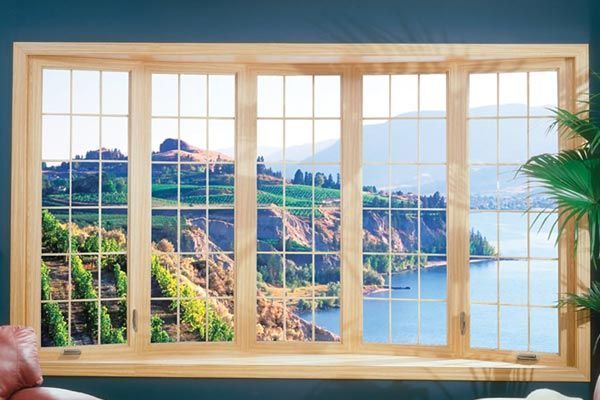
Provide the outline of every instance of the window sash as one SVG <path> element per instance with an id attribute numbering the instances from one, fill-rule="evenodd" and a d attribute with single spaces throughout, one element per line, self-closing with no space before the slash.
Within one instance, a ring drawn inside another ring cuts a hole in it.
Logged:
<path id="1" fill-rule="evenodd" d="M 313 66 L 300 68 L 296 65 L 270 66 L 179 64 L 156 65 L 102 60 L 83 61 L 66 59 L 58 61 L 35 60 L 31 61 L 30 100 L 30 136 L 28 150 L 31 157 L 41 153 L 40 128 L 36 115 L 40 115 L 40 68 L 51 66 L 68 68 L 119 69 L 130 71 L 130 142 L 129 165 L 130 226 L 137 227 L 129 230 L 129 310 L 136 310 L 135 322 L 133 313 L 129 311 L 128 345 L 119 345 L 117 352 L 169 351 L 168 345 L 149 345 L 149 268 L 144 268 L 149 262 L 150 224 L 149 211 L 150 187 L 148 180 L 150 166 L 149 103 L 150 73 L 156 71 L 205 73 L 231 71 L 237 75 L 236 154 L 235 206 L 236 230 L 236 343 L 200 343 L 177 345 L 197 352 L 247 351 L 254 352 L 381 353 L 385 354 L 476 358 L 515 361 L 515 352 L 479 350 L 469 348 L 468 334 L 460 335 L 461 314 L 468 311 L 468 268 L 460 267 L 468 264 L 468 217 L 468 196 L 468 192 L 452 189 L 468 183 L 466 124 L 466 97 L 468 73 L 475 71 L 510 71 L 516 67 L 512 62 L 447 63 L 339 65 Z M 369 73 L 424 73 L 440 70 L 448 74 L 447 140 L 448 186 L 448 307 L 448 345 L 443 347 L 390 345 L 367 345 L 362 342 L 361 290 L 362 286 L 361 270 L 344 267 L 350 265 L 361 265 L 361 217 L 357 211 L 361 209 L 361 186 L 355 179 L 360 170 L 362 136 L 360 118 L 361 75 Z M 341 323 L 342 343 L 255 343 L 256 203 L 255 171 L 256 137 L 256 75 L 272 73 L 315 73 L 328 71 L 342 75 L 342 219 L 342 310 Z M 39 235 L 33 216 L 26 245 L 30 248 L 27 272 L 31 278 L 27 296 L 35 306 L 27 308 L 26 321 L 34 324 L 39 333 L 39 273 L 35 267 L 39 264 Z M 560 106 L 573 108 L 573 85 L 569 77 L 570 67 L 565 60 L 518 62 L 519 69 L 544 68 L 559 68 Z M 564 327 L 574 330 L 575 316 L 561 308 L 560 356 L 542 355 L 542 362 L 552 365 L 564 365 L 567 359 L 566 352 L 570 333 L 564 333 Z M 41 182 L 40 172 L 28 168 L 29 202 L 34 210 L 41 209 L 36 182 Z M 567 268 L 573 252 L 563 239 L 560 245 L 561 282 L 567 282 Z M 82 346 L 82 352 L 92 354 L 116 346 Z M 59 354 L 63 349 L 42 349 L 42 353 Z M 575 284 L 569 279 L 565 289 L 574 288 Z M 137 330 L 130 329 L 135 323 Z"/>

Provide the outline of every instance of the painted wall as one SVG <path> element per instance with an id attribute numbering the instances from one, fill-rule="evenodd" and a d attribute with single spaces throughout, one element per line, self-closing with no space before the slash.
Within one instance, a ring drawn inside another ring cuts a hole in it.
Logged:
<path id="1" fill-rule="evenodd" d="M 429 43 L 591 43 L 592 68 L 600 71 L 600 27 L 591 22 L 600 18 L 600 0 L 303 0 L 224 0 L 218 1 L 186 0 L 109 0 L 89 2 L 82 0 L 0 0 L 0 324 L 9 322 L 10 147 L 12 41 L 240 42 L 354 42 L 373 43 L 396 42 Z M 232 399 L 236 398 L 277 399 L 283 395 L 288 399 L 326 398 L 330 399 L 375 397 L 379 399 L 469 399 L 486 396 L 523 395 L 540 386 L 551 387 L 573 396 L 589 397 L 590 385 L 583 383 L 541 384 L 488 382 L 390 381 L 250 380 L 56 378 L 49 377 L 47 384 L 83 390 L 109 400 L 139 397 L 149 400 L 167 398 L 188 399 L 207 398 Z"/>

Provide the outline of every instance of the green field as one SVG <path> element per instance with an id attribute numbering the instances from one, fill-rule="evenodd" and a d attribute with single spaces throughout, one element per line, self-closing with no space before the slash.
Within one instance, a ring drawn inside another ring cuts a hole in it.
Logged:
<path id="1" fill-rule="evenodd" d="M 285 190 L 285 206 L 292 207 L 312 207 L 313 187 L 306 185 L 286 185 Z M 152 184 L 153 203 L 155 207 L 177 206 L 177 184 Z M 180 185 L 181 206 L 190 206 L 206 204 L 206 187 L 202 185 Z M 257 201 L 259 205 L 268 205 L 272 204 L 284 206 L 283 188 L 281 185 L 259 185 L 257 193 Z M 225 185 L 209 185 L 208 205 L 234 205 L 234 187 Z M 340 203 L 340 190 L 334 189 L 314 187 L 314 195 L 315 207 Z"/>

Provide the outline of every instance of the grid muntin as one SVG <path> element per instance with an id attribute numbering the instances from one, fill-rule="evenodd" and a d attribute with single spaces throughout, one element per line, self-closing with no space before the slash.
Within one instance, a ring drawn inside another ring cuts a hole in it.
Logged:
<path id="1" fill-rule="evenodd" d="M 43 71 L 50 70 L 68 72 L 69 76 L 69 112 L 46 112 L 42 110 L 40 120 L 43 121 L 45 116 L 60 116 L 69 118 L 69 157 L 64 159 L 42 158 L 40 165 L 41 171 L 45 163 L 68 163 L 69 184 L 68 205 L 58 206 L 42 206 L 41 210 L 49 210 L 68 211 L 68 248 L 72 250 L 73 220 L 73 211 L 90 209 L 98 211 L 98 253 L 81 253 L 72 251 L 68 253 L 51 253 L 41 252 L 41 260 L 50 256 L 62 256 L 67 257 L 68 273 L 68 284 L 67 288 L 68 296 L 66 300 L 40 300 L 40 304 L 48 304 L 52 303 L 67 304 L 67 320 L 69 340 L 72 340 L 72 327 L 73 323 L 72 308 L 72 303 L 88 303 L 95 302 L 98 310 L 98 317 L 96 326 L 97 334 L 94 344 L 102 344 L 101 337 L 101 315 L 100 310 L 103 304 L 113 301 L 127 301 L 127 297 L 102 298 L 102 268 L 101 264 L 103 256 L 120 255 L 128 256 L 127 251 L 121 252 L 102 252 L 102 210 L 111 210 L 115 209 L 128 210 L 128 205 L 108 206 L 102 204 L 102 164 L 107 163 L 123 164 L 128 166 L 127 180 L 129 176 L 129 163 L 128 156 L 123 160 L 104 160 L 102 148 L 103 118 L 111 117 L 126 118 L 129 126 L 129 106 L 126 114 L 103 113 L 103 97 L 104 93 L 103 82 L 103 74 L 112 72 L 127 73 L 128 91 L 130 90 L 130 78 L 129 73 L 125 71 L 105 69 L 43 68 Z M 98 159 L 90 160 L 84 160 L 73 157 L 73 118 L 83 116 L 98 118 Z M 93 288 L 97 293 L 96 299 L 76 299 L 72 297 L 72 271 L 71 260 L 73 255 L 85 256 L 96 256 L 97 286 Z M 98 201 L 96 205 L 72 206 L 73 187 L 73 166 L 76 163 L 98 164 Z M 98 113 L 74 113 L 73 88 L 73 75 L 75 71 L 85 71 L 98 72 Z M 45 81 L 42 77 L 42 93 Z M 126 331 L 129 323 L 125 321 Z M 126 246 L 128 246 L 128 234 L 126 234 L 127 239 Z"/>
<path id="2" fill-rule="evenodd" d="M 172 206 L 151 206 L 153 220 L 155 211 L 176 211 L 176 253 L 166 253 L 154 250 L 153 255 L 165 255 L 175 259 L 177 267 L 176 279 L 177 283 L 177 297 L 151 297 L 151 306 L 157 302 L 166 301 L 176 302 L 176 328 L 177 336 L 175 341 L 178 343 L 187 341 L 182 340 L 181 301 L 193 299 L 203 301 L 207 307 L 213 307 L 210 300 L 229 300 L 235 305 L 233 296 L 213 296 L 209 294 L 210 283 L 210 272 L 209 261 L 212 255 L 218 254 L 225 255 L 234 255 L 234 251 L 216 252 L 209 252 L 194 253 L 181 251 L 181 234 L 183 229 L 181 218 L 182 211 L 190 210 L 197 211 L 204 210 L 204 217 L 206 221 L 204 247 L 209 250 L 210 224 L 209 214 L 211 210 L 217 209 L 234 211 L 235 193 L 233 202 L 229 205 L 215 205 L 210 203 L 210 195 L 209 166 L 214 165 L 231 165 L 235 167 L 235 159 L 228 161 L 214 161 L 198 162 L 181 160 L 181 120 L 193 120 L 203 122 L 205 131 L 205 149 L 211 152 L 209 124 L 213 120 L 233 121 L 234 125 L 234 149 L 236 130 L 235 124 L 236 118 L 237 93 L 234 93 L 234 112 L 232 117 L 214 116 L 210 115 L 209 97 L 210 93 L 210 76 L 233 76 L 235 88 L 236 74 L 217 74 L 161 73 L 155 73 L 151 75 L 177 75 L 177 111 L 175 115 L 151 115 L 151 120 L 169 120 L 176 121 L 177 127 L 177 161 L 172 161 L 155 160 L 152 153 L 151 158 L 151 167 L 152 171 L 155 165 L 175 165 L 177 178 L 177 204 Z M 181 206 L 181 165 L 205 165 L 205 201 L 203 205 Z M 201 116 L 181 116 L 182 91 L 181 80 L 182 75 L 203 77 L 206 84 L 205 103 L 205 114 Z M 181 292 L 182 279 L 181 266 L 181 261 L 184 256 L 201 258 L 205 263 L 205 297 L 182 297 Z M 209 313 L 205 312 L 205 328 L 208 333 L 209 321 Z M 207 335 L 203 339 L 194 342 L 211 343 Z M 234 281 L 236 276 L 235 258 L 232 258 L 234 265 L 233 269 Z M 234 330 L 236 316 L 234 311 L 233 318 Z M 150 315 L 156 315 L 152 311 Z"/>
<path id="3" fill-rule="evenodd" d="M 315 121 L 341 121 L 341 95 L 340 102 L 339 117 L 315 117 L 315 76 L 340 76 L 338 75 L 316 75 L 301 75 L 311 77 L 312 103 L 311 116 L 295 117 L 287 116 L 286 97 L 286 80 L 289 75 L 263 75 L 265 76 L 282 78 L 282 114 L 276 117 L 268 116 L 258 116 L 257 121 L 263 120 L 272 121 L 281 121 L 282 135 L 282 152 L 281 160 L 270 162 L 256 162 L 257 168 L 260 164 L 266 168 L 281 166 L 282 184 L 269 186 L 280 186 L 282 190 L 282 199 L 281 204 L 269 206 L 257 201 L 257 211 L 275 209 L 281 214 L 282 228 L 282 251 L 257 251 L 257 256 L 261 254 L 279 255 L 283 261 L 282 291 L 284 296 L 262 296 L 268 302 L 282 302 L 284 311 L 283 332 L 283 341 L 287 341 L 287 327 L 288 301 L 293 302 L 301 300 L 310 301 L 312 314 L 311 319 L 312 337 L 305 341 L 316 343 L 315 336 L 316 317 L 315 308 L 317 300 L 341 300 L 341 297 L 329 296 L 315 296 L 315 283 L 316 269 L 315 256 L 334 256 L 338 258 L 338 267 L 340 271 L 340 284 L 341 282 L 341 264 L 340 249 L 334 252 L 320 251 L 315 250 L 316 246 L 315 237 L 315 221 L 318 210 L 338 211 L 340 235 L 342 221 L 341 214 L 341 187 L 339 198 L 334 200 L 340 203 L 339 207 L 315 204 L 315 187 L 316 167 L 323 166 L 337 166 L 341 185 L 341 153 L 338 161 L 315 161 L 316 148 L 315 131 Z M 298 297 L 286 295 L 289 291 L 286 286 L 286 255 L 311 255 L 311 272 L 312 278 L 311 289 L 312 297 Z M 286 155 L 286 121 L 310 121 L 312 136 L 310 161 L 287 160 Z M 311 251 L 287 251 L 287 235 L 284 222 L 290 211 L 306 211 L 310 209 L 311 229 Z M 287 182 L 288 176 L 287 165 L 311 166 L 311 192 L 310 207 L 286 205 L 286 187 L 294 185 Z M 340 143 L 341 141 L 341 124 L 340 126 Z M 259 188 L 257 179 L 257 189 Z"/>
<path id="4" fill-rule="evenodd" d="M 380 252 L 362 251 L 364 263 L 364 255 L 387 257 L 388 261 L 387 273 L 388 287 L 392 282 L 392 269 L 393 258 L 399 256 L 417 256 L 417 262 L 418 286 L 416 299 L 392 297 L 392 288 L 387 289 L 388 296 L 384 298 L 371 297 L 363 295 L 363 301 L 369 301 L 388 302 L 388 333 L 386 343 L 394 343 L 393 336 L 393 311 L 392 302 L 397 301 L 413 303 L 417 303 L 417 344 L 421 344 L 421 302 L 446 304 L 448 298 L 438 299 L 428 299 L 422 298 L 421 287 L 421 269 L 424 268 L 419 258 L 424 255 L 431 256 L 443 256 L 447 258 L 447 253 L 434 254 L 421 252 L 421 236 L 422 212 L 444 212 L 447 221 L 447 208 L 425 208 L 421 206 L 421 166 L 438 166 L 445 167 L 447 176 L 447 162 L 421 162 L 421 139 L 422 134 L 421 121 L 431 120 L 436 121 L 447 121 L 447 113 L 444 109 L 444 116 L 421 116 L 421 76 L 430 74 L 406 74 L 417 76 L 417 85 L 416 89 L 417 101 L 417 111 L 408 116 L 391 116 L 392 88 L 392 74 L 382 74 L 388 77 L 388 93 L 387 116 L 368 117 L 360 116 L 364 126 L 365 121 L 386 123 L 387 127 L 387 137 L 388 149 L 385 161 L 377 162 L 370 161 L 362 162 L 362 166 L 382 166 L 387 168 L 387 182 L 389 187 L 392 181 L 392 170 L 394 166 L 416 166 L 417 186 L 417 207 L 392 207 L 392 190 L 387 190 L 386 196 L 388 205 L 384 207 L 365 207 L 365 191 L 362 195 L 361 205 L 362 211 L 382 211 L 388 213 L 387 231 L 388 235 L 387 242 L 387 252 Z M 416 161 L 408 162 L 392 161 L 391 146 L 391 121 L 416 121 L 417 125 Z M 417 212 L 417 252 L 393 252 L 392 247 L 392 215 L 393 211 L 410 211 Z M 364 80 L 362 87 L 364 96 Z M 440 75 L 438 72 L 431 75 Z M 364 240 L 361 245 L 364 249 Z M 445 196 L 447 200 L 447 187 Z M 447 85 L 447 73 L 445 78 Z M 364 288 L 364 282 L 360 285 Z"/>
<path id="5" fill-rule="evenodd" d="M 503 72 L 486 73 L 495 75 L 496 93 L 496 115 L 479 116 L 473 117 L 468 112 L 467 121 L 469 136 L 471 132 L 469 121 L 487 120 L 496 122 L 495 132 L 496 140 L 496 162 L 469 162 L 469 174 L 474 167 L 496 167 L 496 178 L 495 201 L 498 208 L 490 209 L 469 208 L 469 214 L 484 213 L 496 214 L 496 236 L 497 254 L 493 256 L 470 255 L 470 260 L 487 259 L 496 261 L 496 302 L 478 301 L 473 301 L 470 294 L 470 303 L 475 305 L 496 306 L 497 319 L 496 346 L 492 349 L 501 350 L 512 350 L 501 346 L 501 307 L 510 307 L 527 309 L 527 347 L 526 351 L 532 351 L 531 314 L 532 309 L 555 309 L 556 306 L 532 304 L 531 299 L 531 261 L 551 261 L 556 262 L 556 277 L 560 282 L 559 269 L 559 257 L 531 257 L 531 242 L 532 224 L 536 217 L 531 214 L 549 214 L 558 215 L 555 210 L 542 209 L 533 207 L 531 199 L 532 187 L 530 180 L 526 180 L 527 192 L 526 201 L 528 206 L 523 210 L 499 208 L 502 203 L 500 183 L 501 167 L 519 168 L 522 164 L 513 162 L 500 162 L 500 121 L 505 120 L 526 120 L 527 142 L 527 157 L 531 157 L 531 137 L 533 129 L 531 122 L 536 120 L 545 121 L 551 120 L 553 115 L 550 111 L 547 115 L 531 115 L 530 93 L 531 89 L 530 74 L 539 71 L 521 71 L 526 74 L 527 97 L 526 114 L 500 115 L 500 87 L 501 81 L 500 76 Z M 518 214 L 527 216 L 527 257 L 501 257 L 500 214 Z M 527 261 L 527 304 L 501 302 L 501 284 L 500 265 L 501 261 Z M 558 72 L 553 70 L 556 74 L 556 82 L 558 88 Z"/>

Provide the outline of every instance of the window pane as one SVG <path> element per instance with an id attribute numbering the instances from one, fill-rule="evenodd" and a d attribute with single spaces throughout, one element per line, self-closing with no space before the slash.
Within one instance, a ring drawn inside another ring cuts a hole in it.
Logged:
<path id="1" fill-rule="evenodd" d="M 235 75 L 184 75 L 172 74 L 168 79 L 170 84 L 179 83 L 171 92 L 180 111 L 180 118 L 152 118 L 152 226 L 151 301 L 153 312 L 151 323 L 153 342 L 230 342 L 234 340 L 234 298 L 235 290 L 234 223 L 235 149 Z M 153 85 L 165 86 L 159 75 L 153 75 Z M 159 98 L 157 106 L 160 111 L 164 106 Z M 169 115 L 178 116 L 170 107 Z"/>
<path id="2" fill-rule="evenodd" d="M 470 74 L 469 97 L 469 116 L 473 118 L 477 117 L 492 116 L 497 115 L 498 93 L 498 82 L 497 74 L 486 73 L 484 74 Z"/>
<path id="3" fill-rule="evenodd" d="M 70 118 L 66 116 L 43 115 L 42 120 L 42 160 L 68 160 L 70 157 L 70 137 L 71 135 Z"/>
<path id="4" fill-rule="evenodd" d="M 69 113 L 71 110 L 71 71 L 67 70 L 61 70 L 43 69 L 43 76 L 42 109 L 42 113 Z"/>
<path id="5" fill-rule="evenodd" d="M 207 75 L 181 75 L 181 79 L 180 86 L 181 90 L 180 97 L 180 109 L 181 116 L 194 117 L 203 117 L 207 115 Z"/>
<path id="6" fill-rule="evenodd" d="M 340 76 L 314 76 L 314 99 L 315 103 L 314 107 L 315 113 L 315 118 L 324 117 L 339 118 L 341 102 L 340 97 Z"/>
<path id="7" fill-rule="evenodd" d="M 178 93 L 179 80 L 178 75 L 170 74 L 152 74 L 152 116 L 177 116 L 179 112 Z"/>
<path id="8" fill-rule="evenodd" d="M 556 108 L 558 103 L 558 77 L 556 71 L 544 71 L 542 72 L 531 72 L 529 78 L 529 86 L 530 98 L 529 111 L 531 116 L 539 116 L 543 115 L 548 116 L 552 116 L 553 114 L 551 110 Z"/>
<path id="9" fill-rule="evenodd" d="M 129 72 L 102 71 L 102 114 L 119 115 L 127 115 L 129 112 Z"/>
<path id="10" fill-rule="evenodd" d="M 258 87 L 257 98 L 257 111 L 258 117 L 283 117 L 283 85 L 284 77 L 280 76 L 259 76 L 257 82 Z"/>
<path id="11" fill-rule="evenodd" d="M 518 351 L 557 352 L 558 323 L 555 315 L 545 311 L 557 303 L 559 290 L 558 257 L 555 233 L 550 233 L 558 218 L 553 205 L 518 169 L 529 157 L 545 152 L 557 152 L 558 139 L 555 128 L 546 133 L 552 122 L 551 118 L 539 118 L 548 114 L 544 106 L 556 104 L 557 72 L 535 72 L 521 71 L 508 73 L 470 74 L 471 109 L 469 121 L 470 151 L 470 208 L 477 211 L 470 212 L 470 254 L 471 347 Z M 497 108 L 494 96 L 500 100 Z"/>
<path id="12" fill-rule="evenodd" d="M 127 342 L 127 296 L 128 276 L 127 243 L 128 168 L 127 159 L 128 125 L 127 109 L 121 110 L 122 117 L 101 117 L 100 102 L 101 86 L 103 100 L 119 103 L 122 99 L 113 98 L 115 94 L 127 97 L 128 73 L 122 75 L 126 91 L 104 90 L 103 71 L 62 71 L 58 73 L 44 71 L 44 88 L 53 89 L 54 93 L 44 95 L 42 108 L 45 112 L 61 112 L 67 115 L 42 115 L 42 159 L 65 161 L 42 162 L 42 205 L 50 208 L 42 210 L 42 258 L 41 262 L 42 310 L 42 346 L 60 346 L 106 344 L 121 344 Z M 63 93 L 67 77 L 72 85 L 72 97 Z"/>
<path id="13" fill-rule="evenodd" d="M 446 299 L 447 288 L 446 243 L 446 198 L 447 194 L 446 141 L 446 76 L 442 74 L 422 75 L 377 75 L 363 76 L 363 149 L 362 169 L 363 201 L 362 226 L 364 323 L 363 340 L 368 343 L 419 344 L 445 345 L 446 341 L 446 319 L 445 304 L 438 301 Z"/>
<path id="14" fill-rule="evenodd" d="M 420 76 L 420 105 L 420 115 L 430 117 L 443 117 L 446 113 L 446 74 L 425 74 Z"/>
<path id="15" fill-rule="evenodd" d="M 504 116 L 523 116 L 527 115 L 527 73 L 521 72 L 514 73 L 499 73 L 499 115 Z"/>
<path id="16" fill-rule="evenodd" d="M 341 281 L 340 248 L 341 225 L 340 148 L 341 132 L 340 105 L 341 93 L 340 76 L 318 76 L 305 75 L 301 76 L 258 76 L 257 163 L 257 288 L 257 326 L 256 337 L 258 341 L 340 342 L 340 311 Z M 285 98 L 280 96 L 285 86 Z"/>
<path id="17" fill-rule="evenodd" d="M 78 71 L 74 71 L 72 76 L 73 82 L 73 113 L 78 114 L 98 114 L 100 107 L 100 71 Z"/>

